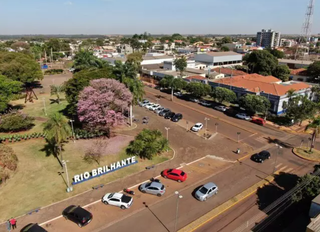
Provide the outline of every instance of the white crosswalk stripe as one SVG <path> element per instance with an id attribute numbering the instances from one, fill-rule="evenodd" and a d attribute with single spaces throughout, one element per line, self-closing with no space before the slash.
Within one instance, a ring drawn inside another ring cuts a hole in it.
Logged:
<path id="1" fill-rule="evenodd" d="M 295 168 L 289 167 L 288 166 L 283 164 L 284 163 L 280 163 L 275 166 L 277 172 L 283 172 L 288 173 L 290 172 Z"/>

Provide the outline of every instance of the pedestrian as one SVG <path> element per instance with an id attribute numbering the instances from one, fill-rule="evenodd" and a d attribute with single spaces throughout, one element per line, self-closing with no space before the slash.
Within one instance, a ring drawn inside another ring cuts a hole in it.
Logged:
<path id="1" fill-rule="evenodd" d="M 9 218 L 6 222 L 6 226 L 8 231 L 11 231 L 11 224 L 9 220 Z"/>
<path id="2" fill-rule="evenodd" d="M 17 223 L 16 219 L 12 218 L 10 219 L 10 223 L 12 227 L 12 229 L 15 229 L 16 227 L 16 223 Z"/>

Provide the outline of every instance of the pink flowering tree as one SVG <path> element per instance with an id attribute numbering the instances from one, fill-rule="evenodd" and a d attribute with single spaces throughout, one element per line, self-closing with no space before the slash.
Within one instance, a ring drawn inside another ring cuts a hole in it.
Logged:
<path id="1" fill-rule="evenodd" d="M 119 125 L 124 123 L 124 117 L 123 112 L 129 109 L 129 105 L 131 104 L 132 100 L 132 95 L 130 91 L 125 87 L 125 85 L 114 79 L 109 79 L 103 78 L 90 81 L 90 86 L 87 87 L 80 93 L 77 108 L 78 115 L 80 121 L 85 123 L 90 127 L 88 128 L 103 130 L 113 126 Z"/>

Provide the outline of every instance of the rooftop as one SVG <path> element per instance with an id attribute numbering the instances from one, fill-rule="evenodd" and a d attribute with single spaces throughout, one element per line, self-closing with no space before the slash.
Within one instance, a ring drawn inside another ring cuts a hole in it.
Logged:
<path id="1" fill-rule="evenodd" d="M 209 52 L 205 54 L 216 57 L 217 56 L 224 56 L 237 55 L 241 55 L 241 54 L 234 52 Z"/>
<path id="2" fill-rule="evenodd" d="M 299 75 L 304 76 L 308 75 L 307 72 L 307 70 L 303 68 L 299 68 L 301 69 L 291 69 L 290 72 L 291 75 Z"/>
<path id="3" fill-rule="evenodd" d="M 208 79 L 202 76 L 188 76 L 190 77 L 186 77 L 185 79 L 192 80 L 194 79 L 199 80 L 206 80 Z"/>
<path id="4" fill-rule="evenodd" d="M 264 76 L 257 74 L 246 74 L 248 75 L 237 76 L 230 78 L 224 78 L 213 82 L 226 85 L 235 86 L 233 87 L 243 88 L 251 92 L 257 93 L 262 92 L 273 95 L 278 96 L 282 96 L 286 94 L 288 90 L 293 89 L 297 91 L 310 88 L 310 85 L 304 83 L 291 81 L 292 82 L 286 82 L 280 83 L 282 81 L 272 76 Z"/>
<path id="5" fill-rule="evenodd" d="M 213 70 L 219 73 L 222 73 L 226 75 L 231 75 L 236 76 L 243 75 L 247 75 L 247 73 L 243 71 L 230 69 L 231 68 L 214 68 Z"/>

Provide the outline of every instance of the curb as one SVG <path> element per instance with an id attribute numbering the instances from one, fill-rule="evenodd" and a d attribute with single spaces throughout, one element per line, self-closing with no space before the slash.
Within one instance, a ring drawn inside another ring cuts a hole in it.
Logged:
<path id="1" fill-rule="evenodd" d="M 211 114 L 205 112 L 201 110 L 195 109 L 189 106 L 183 104 L 176 101 L 173 101 L 177 104 L 186 108 L 190 109 L 199 113 L 201 113 L 208 116 L 209 117 L 216 119 L 225 123 L 233 126 L 248 132 L 251 133 L 255 134 L 256 132 L 253 131 L 246 128 L 240 126 L 234 123 L 224 119 L 218 117 Z M 155 96 L 157 95 L 159 95 L 148 91 L 144 91 Z"/>
<path id="2" fill-rule="evenodd" d="M 273 176 L 269 176 L 250 187 L 239 194 L 228 200 L 201 217 L 192 222 L 188 225 L 179 230 L 179 232 L 192 232 L 196 230 L 205 224 L 212 220 L 226 211 L 240 202 L 253 194 L 257 192 L 258 188 L 259 188 L 273 181 L 275 176 L 271 175 Z"/>
<path id="3" fill-rule="evenodd" d="M 294 154 L 300 158 L 308 161 L 315 162 L 320 162 L 320 159 L 313 159 L 307 158 L 303 156 L 302 157 L 299 153 L 298 155 L 298 152 L 294 151 L 298 148 L 293 148 L 292 150 L 293 154 Z"/>

